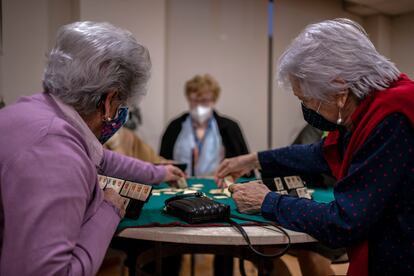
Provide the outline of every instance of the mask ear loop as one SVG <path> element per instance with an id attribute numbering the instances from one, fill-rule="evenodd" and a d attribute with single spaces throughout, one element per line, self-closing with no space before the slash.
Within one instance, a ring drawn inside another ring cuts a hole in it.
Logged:
<path id="1" fill-rule="evenodd" d="M 322 101 L 320 101 L 319 105 L 316 111 L 319 115 L 320 114 L 319 111 L 321 107 L 322 103 Z"/>
<path id="2" fill-rule="evenodd" d="M 101 104 L 102 106 L 102 111 L 104 115 L 105 113 L 105 102 L 107 95 L 108 94 L 104 94 L 99 100 L 96 105 L 96 106 L 98 109 Z M 112 118 L 110 117 L 106 117 L 108 118 L 103 118 L 102 121 L 104 121 L 108 122 L 112 121 Z"/>

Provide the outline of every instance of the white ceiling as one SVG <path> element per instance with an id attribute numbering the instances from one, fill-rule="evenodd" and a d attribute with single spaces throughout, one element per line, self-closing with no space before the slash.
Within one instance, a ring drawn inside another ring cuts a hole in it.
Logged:
<path id="1" fill-rule="evenodd" d="M 414 11 L 414 0 L 344 0 L 344 7 L 347 11 L 363 16 L 378 14 L 383 14 L 385 15 L 394 16 Z"/>

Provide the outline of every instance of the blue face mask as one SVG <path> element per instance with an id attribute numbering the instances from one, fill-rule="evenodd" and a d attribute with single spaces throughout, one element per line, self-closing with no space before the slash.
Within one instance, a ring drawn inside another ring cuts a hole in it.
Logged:
<path id="1" fill-rule="evenodd" d="M 109 121 L 105 121 L 103 122 L 103 126 L 101 131 L 101 135 L 99 139 L 100 143 L 103 144 L 113 136 L 125 123 L 128 119 L 128 107 L 124 106 L 120 106 L 117 111 L 115 118 Z"/>
<path id="2" fill-rule="evenodd" d="M 321 115 L 317 112 L 313 110 L 308 108 L 302 103 L 301 102 L 303 117 L 304 115 L 304 120 L 312 126 L 323 131 L 332 131 L 337 130 L 340 126 L 327 120 Z"/>

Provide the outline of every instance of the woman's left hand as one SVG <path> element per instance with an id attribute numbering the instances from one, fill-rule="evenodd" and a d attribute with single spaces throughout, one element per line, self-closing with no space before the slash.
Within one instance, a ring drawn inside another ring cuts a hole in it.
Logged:
<path id="1" fill-rule="evenodd" d="M 186 177 L 186 174 L 181 170 L 177 167 L 173 165 L 165 165 L 166 170 L 166 174 L 163 180 L 165 182 L 175 182 L 181 178 Z"/>
<path id="2" fill-rule="evenodd" d="M 261 206 L 266 196 L 270 191 L 264 184 L 255 182 L 251 182 L 243 184 L 234 184 L 229 186 L 229 190 L 232 194 L 232 197 L 236 203 L 238 209 L 240 213 L 245 213 L 250 214 L 257 213 L 261 211 Z"/>

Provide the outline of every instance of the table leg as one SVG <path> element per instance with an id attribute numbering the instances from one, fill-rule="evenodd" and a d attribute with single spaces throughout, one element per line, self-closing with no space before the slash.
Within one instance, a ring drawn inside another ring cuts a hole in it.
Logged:
<path id="1" fill-rule="evenodd" d="M 258 272 L 258 276 L 264 276 L 265 274 L 265 262 L 264 258 L 258 258 L 257 265 Z"/>
<path id="2" fill-rule="evenodd" d="M 127 266 L 128 270 L 128 275 L 131 276 L 136 276 L 137 274 L 136 268 L 137 262 L 136 263 L 137 258 L 137 254 L 131 253 L 133 252 L 128 252 L 127 257 L 125 261 L 125 265 Z"/>
<path id="3" fill-rule="evenodd" d="M 162 242 L 157 242 L 155 246 L 156 248 L 155 252 L 156 256 L 156 275 L 157 275 L 161 276 L 162 274 Z"/>
<path id="4" fill-rule="evenodd" d="M 195 276 L 195 262 L 196 262 L 195 258 L 195 254 L 191 254 L 190 262 L 190 266 L 191 276 Z"/>

